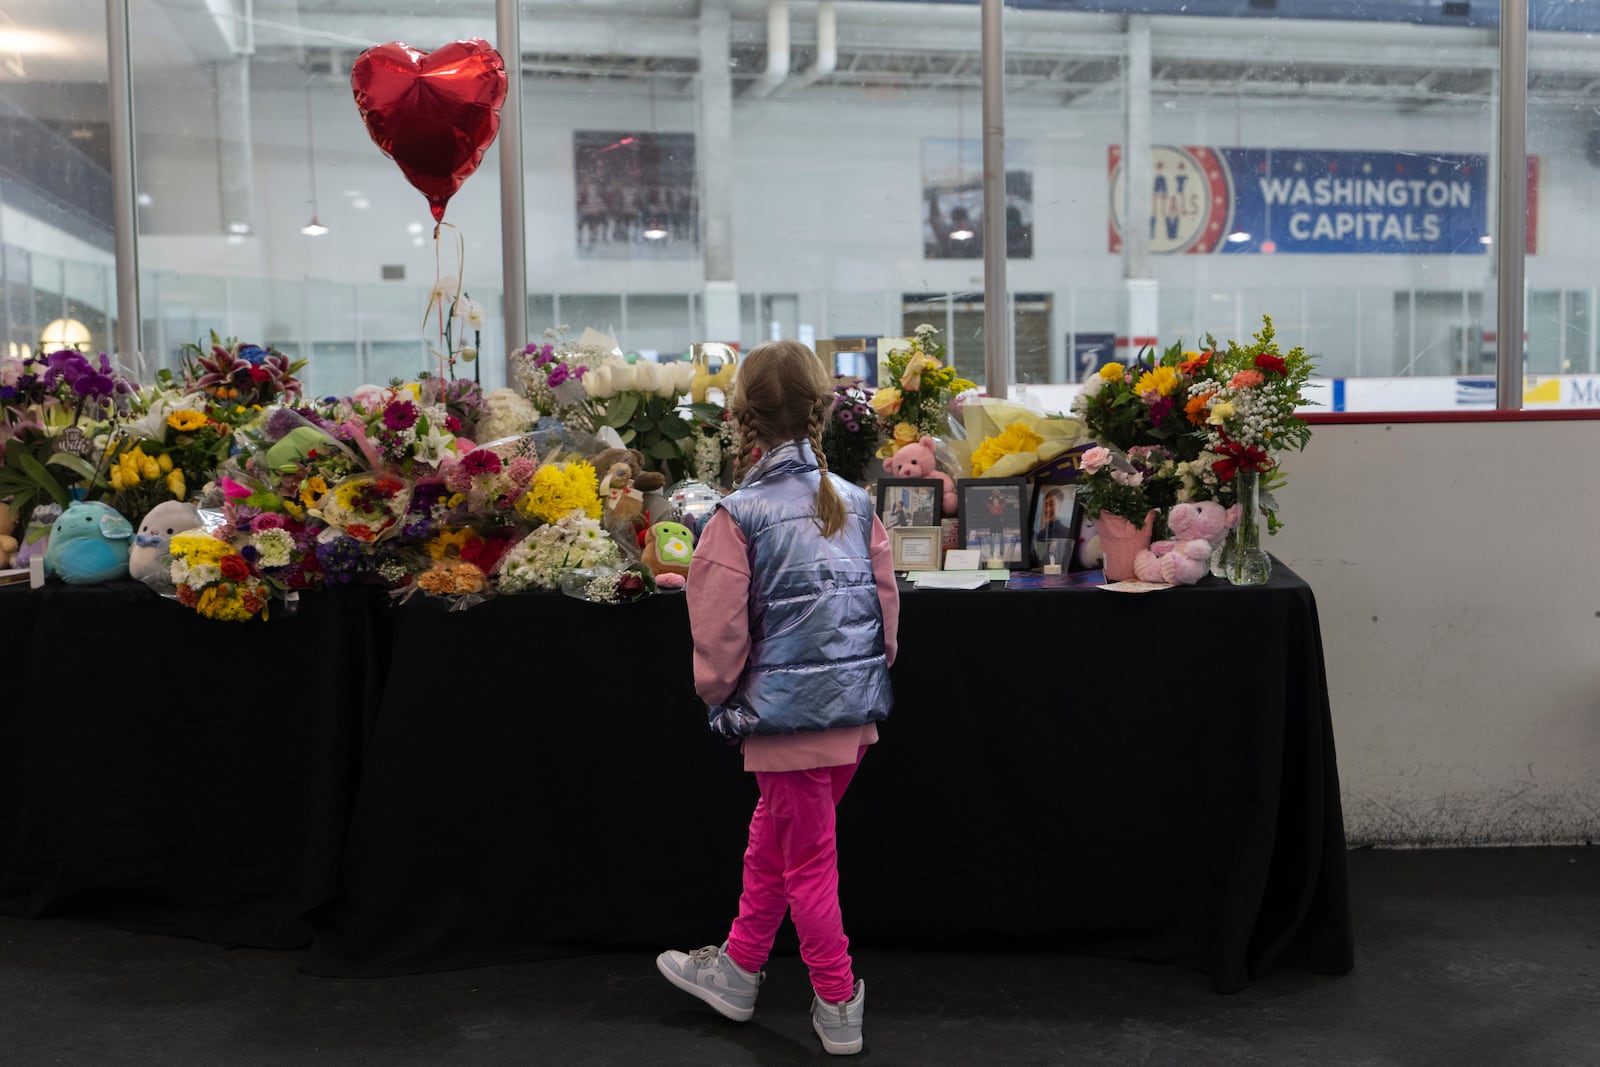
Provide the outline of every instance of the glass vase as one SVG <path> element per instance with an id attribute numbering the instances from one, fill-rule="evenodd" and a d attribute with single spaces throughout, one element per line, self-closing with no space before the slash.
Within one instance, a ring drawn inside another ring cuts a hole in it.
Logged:
<path id="1" fill-rule="evenodd" d="M 1238 521 L 1228 532 L 1219 551 L 1212 556 L 1212 573 L 1224 577 L 1233 585 L 1252 586 L 1266 584 L 1271 572 L 1271 558 L 1260 546 L 1260 473 L 1240 471 L 1236 476 L 1235 487 L 1240 512 Z"/>

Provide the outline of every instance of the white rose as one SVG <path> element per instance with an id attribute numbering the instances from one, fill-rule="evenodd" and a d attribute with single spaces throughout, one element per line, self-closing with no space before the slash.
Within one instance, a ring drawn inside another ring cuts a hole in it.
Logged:
<path id="1" fill-rule="evenodd" d="M 642 392 L 649 393 L 654 393 L 658 385 L 658 368 L 654 363 L 646 362 L 641 362 L 633 366 L 635 378 L 635 388 Z"/>
<path id="2" fill-rule="evenodd" d="M 623 364 L 611 368 L 612 372 L 611 376 L 613 387 L 619 392 L 637 389 L 638 368 L 630 364 Z"/>
<path id="3" fill-rule="evenodd" d="M 689 391 L 697 370 L 694 365 L 687 361 L 681 361 L 671 365 L 676 391 L 681 394 Z"/>
<path id="4" fill-rule="evenodd" d="M 615 390 L 612 378 L 612 369 L 608 367 L 591 368 L 583 377 L 582 381 L 586 391 L 590 397 L 598 399 L 605 399 L 615 395 Z"/>
<path id="5" fill-rule="evenodd" d="M 655 392 L 657 396 L 664 398 L 673 398 L 677 396 L 679 391 L 675 383 L 675 375 L 672 367 L 663 365 L 656 368 L 656 385 Z"/>

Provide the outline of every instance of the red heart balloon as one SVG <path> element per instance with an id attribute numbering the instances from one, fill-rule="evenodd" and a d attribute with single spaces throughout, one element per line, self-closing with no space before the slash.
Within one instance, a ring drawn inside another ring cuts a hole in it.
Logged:
<path id="1" fill-rule="evenodd" d="M 498 131 L 500 110 L 508 90 L 502 57 L 482 38 L 455 41 L 430 54 L 395 41 L 369 48 L 355 60 L 351 78 L 355 99 L 373 141 L 397 163 L 407 180 L 428 198 L 436 222 L 442 220 L 447 202 L 475 170 Z"/>

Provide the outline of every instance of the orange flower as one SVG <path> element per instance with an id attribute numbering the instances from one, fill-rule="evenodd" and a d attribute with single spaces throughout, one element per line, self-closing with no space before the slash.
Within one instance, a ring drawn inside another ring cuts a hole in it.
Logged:
<path id="1" fill-rule="evenodd" d="M 1180 363 L 1178 368 L 1181 373 L 1187 376 L 1191 376 L 1198 370 L 1203 368 L 1209 363 L 1212 353 L 1208 351 L 1196 355 Z"/>
<path id="2" fill-rule="evenodd" d="M 1192 396 L 1185 406 L 1185 412 L 1189 422 L 1195 425 L 1200 425 L 1205 422 L 1207 415 L 1207 408 L 1214 392 L 1208 392 Z"/>

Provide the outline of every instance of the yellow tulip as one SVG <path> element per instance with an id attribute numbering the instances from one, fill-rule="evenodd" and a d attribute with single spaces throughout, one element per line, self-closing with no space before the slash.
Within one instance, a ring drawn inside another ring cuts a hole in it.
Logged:
<path id="1" fill-rule="evenodd" d="M 169 472 L 174 468 L 170 454 L 166 453 L 162 453 L 157 460 L 160 470 L 164 473 Z"/>
<path id="2" fill-rule="evenodd" d="M 151 481 L 155 481 L 160 480 L 162 472 L 156 460 L 146 457 L 140 463 L 140 470 L 144 480 Z"/>
<path id="3" fill-rule="evenodd" d="M 181 500 L 186 499 L 186 485 L 182 468 L 175 468 L 167 474 L 166 485 L 176 499 Z"/>
<path id="4" fill-rule="evenodd" d="M 121 468 L 116 465 L 112 465 L 109 470 L 109 482 L 112 488 L 119 491 L 123 488 L 121 473 Z"/>

